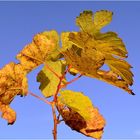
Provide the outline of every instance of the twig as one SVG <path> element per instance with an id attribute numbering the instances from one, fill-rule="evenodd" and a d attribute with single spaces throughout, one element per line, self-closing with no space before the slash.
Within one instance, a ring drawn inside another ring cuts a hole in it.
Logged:
<path id="1" fill-rule="evenodd" d="M 41 100 L 47 104 L 51 105 L 52 103 L 48 101 L 44 98 L 42 98 L 39 96 L 31 92 L 29 92 L 27 93 L 39 99 L 40 100 Z"/>
<path id="2" fill-rule="evenodd" d="M 70 64 L 67 69 L 66 69 L 64 73 L 60 78 L 60 80 L 57 86 L 57 89 L 54 95 L 54 98 L 53 100 L 56 104 L 57 100 L 57 96 L 59 92 L 60 88 L 61 90 L 61 85 L 62 81 L 65 77 L 65 76 L 71 67 Z"/>
<path id="3" fill-rule="evenodd" d="M 67 73 L 71 66 L 68 66 L 68 67 L 65 71 L 63 75 L 60 77 L 59 78 L 59 83 L 58 83 L 56 92 L 55 92 L 53 100 L 51 106 L 52 106 L 53 120 L 54 122 L 53 135 L 54 140 L 57 140 L 57 125 L 60 123 L 58 119 L 59 119 L 60 115 L 59 114 L 57 119 L 55 109 L 57 101 L 57 96 L 59 92 L 60 88 L 61 90 L 61 85 L 62 81 L 65 77 L 65 76 Z"/>
<path id="4" fill-rule="evenodd" d="M 54 123 L 54 128 L 52 134 L 53 132 L 53 136 L 54 140 L 57 140 L 57 125 L 58 123 L 55 110 L 55 102 L 53 102 L 51 106 L 52 106 L 53 119 Z"/>
<path id="5" fill-rule="evenodd" d="M 75 78 L 63 85 L 61 85 L 61 88 L 68 86 L 67 85 L 72 83 L 79 79 L 81 76 L 82 78 L 82 74 L 79 75 L 79 76 Z"/>

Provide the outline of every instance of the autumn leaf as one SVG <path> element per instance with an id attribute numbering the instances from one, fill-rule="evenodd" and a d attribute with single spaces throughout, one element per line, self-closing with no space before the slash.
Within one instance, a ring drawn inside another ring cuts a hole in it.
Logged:
<path id="1" fill-rule="evenodd" d="M 28 90 L 28 86 L 27 82 L 26 73 L 23 68 L 20 64 L 16 64 L 13 62 L 10 63 L 6 65 L 1 69 L 0 70 L 0 112 L 2 112 L 2 113 L 1 117 L 7 120 L 9 125 L 14 123 L 16 119 L 16 115 L 15 111 L 10 108 L 9 105 L 16 95 L 26 96 L 25 95 L 27 94 Z"/>
<path id="2" fill-rule="evenodd" d="M 55 94 L 57 87 L 58 84 L 60 80 L 59 77 L 58 77 L 53 73 L 44 65 L 43 69 L 39 72 L 37 77 L 37 81 L 40 82 L 40 86 L 39 88 L 45 97 L 49 97 Z M 66 66 L 63 62 L 62 60 L 59 60 L 54 62 L 52 61 L 48 61 L 46 62 L 48 66 L 52 69 L 60 76 L 62 76 L 62 75 L 64 72 Z"/>
<path id="3" fill-rule="evenodd" d="M 22 96 L 27 94 L 28 90 L 28 86 L 27 82 L 26 73 L 23 69 L 23 68 L 20 64 L 16 64 L 12 62 L 8 64 L 3 67 L 0 71 L 0 102 L 1 102 L 5 104 L 10 104 L 10 103 L 16 95 L 20 95 Z"/>
<path id="4" fill-rule="evenodd" d="M 78 25 L 80 27 L 81 31 L 85 32 L 91 35 L 93 35 L 99 32 L 101 29 L 102 28 L 111 22 L 113 13 L 110 11 L 105 10 L 101 10 L 101 11 L 94 12 L 96 13 L 94 15 L 92 11 L 85 11 L 79 15 L 76 19 L 76 25 Z"/>
<path id="5" fill-rule="evenodd" d="M 90 119 L 90 112 L 87 112 L 88 107 L 89 108 L 92 108 L 92 104 L 91 100 L 86 96 L 82 94 L 84 93 L 79 92 L 75 92 L 70 90 L 62 90 L 64 91 L 60 91 L 60 96 L 58 98 L 59 101 L 64 104 L 68 107 L 79 113 L 83 118 L 87 120 L 88 119 Z"/>
<path id="6" fill-rule="evenodd" d="M 104 63 L 104 59 L 101 55 L 101 57 L 96 56 L 98 57 L 94 58 L 96 57 L 91 58 L 93 57 L 89 57 L 85 54 L 81 52 L 83 51 L 74 45 L 69 49 L 67 49 L 67 50 L 63 52 L 65 58 L 68 64 L 71 64 L 73 68 L 74 68 L 79 71 L 79 72 L 83 74 L 86 73 L 96 73 L 97 69 L 99 69 Z"/>
<path id="7" fill-rule="evenodd" d="M 8 124 L 13 124 L 15 122 L 16 118 L 16 112 L 14 110 L 9 107 L 9 105 L 2 104 L 0 101 L 0 112 L 2 112 L 1 117 L 6 120 L 7 120 Z"/>
<path id="8" fill-rule="evenodd" d="M 127 51 L 123 42 L 121 38 L 119 38 L 117 34 L 113 32 L 109 32 L 103 33 L 100 32 L 100 29 L 106 25 L 109 24 L 112 18 L 112 13 L 108 11 L 100 11 L 96 12 L 93 16 L 93 13 L 88 11 L 81 14 L 80 15 L 76 20 L 77 25 L 79 25 L 81 29 L 81 31 L 76 33 L 76 32 L 69 33 L 69 35 L 65 36 L 65 43 L 62 44 L 62 49 L 67 43 L 69 47 L 64 50 L 62 50 L 62 54 L 63 54 L 67 62 L 67 63 L 71 64 L 74 69 L 87 76 L 93 77 L 111 84 L 123 89 L 129 93 L 134 94 L 129 88 L 133 83 L 133 74 L 130 69 L 131 65 L 123 59 L 128 56 Z M 112 72 L 116 77 L 115 81 L 111 81 L 113 76 L 108 76 L 108 74 L 104 76 L 102 75 L 108 73 L 109 73 Z M 102 66 L 106 63 L 110 70 L 108 71 L 103 71 Z M 97 31 L 95 35 L 92 30 L 99 30 Z M 64 41 L 62 37 L 62 41 L 63 43 Z M 92 25 L 94 28 L 92 29 Z"/>
<path id="9" fill-rule="evenodd" d="M 91 101 L 85 96 L 89 103 L 87 103 L 91 106 L 89 106 L 86 104 L 84 96 L 80 93 L 79 92 L 80 97 L 76 96 L 76 97 L 71 96 L 70 98 L 74 99 L 70 101 L 70 100 L 71 99 L 67 98 L 70 102 L 69 105 L 65 104 L 63 100 L 62 99 L 62 103 L 60 99 L 58 102 L 58 104 L 57 106 L 58 110 L 66 124 L 73 130 L 77 130 L 76 131 L 81 133 L 85 135 L 93 138 L 100 139 L 102 137 L 103 131 L 105 125 L 105 121 L 103 117 L 99 113 L 98 109 L 92 106 Z M 88 116 L 88 119 L 83 117 L 83 114 L 77 109 L 85 108 L 83 107 L 86 107 L 86 110 L 84 110 L 82 109 L 83 113 L 85 113 L 85 115 L 90 115 L 90 119 Z M 81 105 L 75 107 L 76 103 L 77 104 Z M 64 96 L 67 96 L 68 92 L 67 94 L 66 92 Z M 84 97 L 84 101 L 80 100 L 78 99 L 83 99 Z M 71 102 L 75 101 L 74 102 L 74 103 Z M 67 101 L 66 102 L 67 104 Z M 73 107 L 70 107 L 71 106 Z"/>
<path id="10" fill-rule="evenodd" d="M 28 72 L 32 71 L 35 68 L 41 64 L 45 62 L 46 59 L 55 52 L 56 54 L 56 51 L 59 47 L 59 37 L 56 31 L 55 30 L 51 30 L 53 31 L 43 32 L 38 34 L 34 36 L 33 41 L 29 44 L 18 54 L 16 58 L 20 61 L 21 65 L 23 65 L 24 69 Z M 56 55 L 56 56 L 57 57 L 59 54 Z M 54 57 L 53 59 L 55 59 Z"/>

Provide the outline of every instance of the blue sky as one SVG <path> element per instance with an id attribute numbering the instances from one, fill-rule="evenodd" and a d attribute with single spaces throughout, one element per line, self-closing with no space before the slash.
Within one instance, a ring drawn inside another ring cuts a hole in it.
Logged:
<path id="1" fill-rule="evenodd" d="M 109 139 L 110 138 L 114 139 L 133 138 L 140 138 L 140 108 L 139 110 L 140 102 L 139 84 L 140 78 L 139 73 L 140 65 L 139 61 L 140 57 L 140 2 L 99 2 L 95 1 L 89 2 L 84 1 L 78 2 L 61 2 L 0 2 L 0 68 L 11 61 L 18 62 L 15 58 L 16 54 L 27 44 L 31 41 L 33 36 L 39 32 L 47 30 L 55 29 L 59 34 L 63 31 L 76 31 L 79 29 L 75 24 L 75 18 L 84 10 L 90 10 L 95 11 L 104 9 L 113 11 L 114 13 L 113 20 L 110 25 L 104 28 L 103 31 L 112 31 L 117 32 L 124 42 L 129 53 L 128 62 L 134 66 L 132 70 L 135 76 L 134 79 L 134 84 L 132 88 L 136 96 L 132 96 L 120 89 L 97 80 L 83 77 L 68 87 L 68 89 L 72 89 L 76 91 L 82 91 L 92 99 L 94 105 L 99 108 L 100 111 L 103 115 L 107 122 L 104 132 L 103 138 Z M 9 138 L 39 138 L 39 139 L 43 138 L 47 139 L 52 138 L 52 132 L 53 124 L 51 110 L 49 106 L 31 96 L 28 96 L 24 98 L 16 97 L 11 106 L 17 113 L 17 120 L 14 125 L 8 126 L 5 120 L 0 119 L 0 139 Z M 90 139 L 72 130 L 62 122 L 58 128 L 58 138 L 63 139 L 69 138 L 82 139 Z M 29 81 L 29 90 L 41 96 L 41 93 L 38 89 L 39 85 L 36 81 L 36 76 L 42 66 L 41 66 L 28 75 Z"/>

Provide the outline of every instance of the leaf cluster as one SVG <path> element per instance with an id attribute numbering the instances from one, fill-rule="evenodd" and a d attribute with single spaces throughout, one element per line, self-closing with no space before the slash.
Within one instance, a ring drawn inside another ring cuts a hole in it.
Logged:
<path id="1" fill-rule="evenodd" d="M 103 131 L 106 122 L 96 107 L 94 107 L 90 99 L 81 92 L 77 92 L 69 90 L 64 90 L 69 83 L 66 78 L 66 73 L 68 72 L 72 75 L 77 76 L 75 75 L 79 74 L 83 76 L 87 76 L 93 78 L 103 81 L 120 88 L 126 91 L 130 94 L 135 95 L 129 87 L 133 84 L 133 74 L 130 69 L 133 67 L 124 59 L 128 57 L 128 53 L 122 40 L 116 33 L 111 31 L 103 33 L 101 31 L 102 28 L 107 25 L 111 22 L 113 13 L 110 11 L 105 10 L 101 10 L 94 13 L 94 15 L 92 11 L 85 11 L 79 15 L 76 19 L 76 25 L 81 29 L 77 32 L 62 32 L 60 38 L 58 34 L 55 30 L 47 31 L 36 34 L 33 38 L 32 42 L 27 45 L 18 53 L 16 57 L 19 61 L 18 65 L 17 63 L 11 62 L 3 67 L 0 71 L 0 110 L 2 113 L 2 118 L 6 119 L 9 124 L 13 124 L 16 119 L 16 114 L 9 106 L 9 105 L 16 95 L 26 96 L 28 92 L 28 85 L 26 75 L 34 69 L 38 67 L 39 65 L 44 64 L 43 69 L 38 73 L 37 78 L 37 82 L 41 82 L 39 88 L 44 96 L 48 98 L 53 96 L 55 100 L 55 104 L 58 111 L 61 115 L 66 124 L 73 129 L 85 135 L 98 139 L 102 137 Z M 108 66 L 109 70 L 104 70 L 103 68 L 104 64 Z M 60 45 L 60 40 L 62 45 Z"/>

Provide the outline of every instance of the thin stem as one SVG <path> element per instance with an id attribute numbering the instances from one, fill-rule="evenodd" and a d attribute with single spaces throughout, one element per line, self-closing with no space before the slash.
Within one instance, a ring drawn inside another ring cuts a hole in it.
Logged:
<path id="1" fill-rule="evenodd" d="M 57 89 L 54 95 L 54 98 L 53 100 L 56 104 L 57 100 L 57 96 L 59 92 L 60 88 L 61 90 L 61 85 L 62 81 L 65 77 L 65 76 L 71 67 L 70 64 L 67 69 L 66 69 L 64 73 L 60 78 L 60 80 L 57 86 Z"/>
<path id="2" fill-rule="evenodd" d="M 51 105 L 52 107 L 53 119 L 54 123 L 53 136 L 54 140 L 57 140 L 57 127 L 58 123 L 60 123 L 58 119 L 59 119 L 60 115 L 58 115 L 58 118 L 57 118 L 55 110 L 56 105 L 57 101 L 57 96 L 61 87 L 62 80 L 66 77 L 65 76 L 70 68 L 72 66 L 68 66 L 68 67 L 65 71 L 63 75 L 60 77 L 59 78 L 59 83 L 58 83 L 56 92 L 55 92 L 53 100 Z"/>
<path id="3" fill-rule="evenodd" d="M 63 85 L 61 85 L 61 88 L 68 86 L 67 85 L 72 83 L 76 81 L 81 77 L 84 75 L 80 74 L 79 76 L 75 78 Z"/>
<path id="4" fill-rule="evenodd" d="M 57 89 L 54 95 L 54 98 L 53 100 L 56 104 L 57 100 L 57 96 L 61 87 L 61 83 L 63 79 L 63 75 L 61 78 L 60 76 L 60 80 L 57 86 Z"/>
<path id="5" fill-rule="evenodd" d="M 52 108 L 53 118 L 54 124 L 54 128 L 52 134 L 53 132 L 53 136 L 54 140 L 57 140 L 57 127 L 58 121 L 56 116 L 55 107 L 55 102 L 53 102 L 52 106 L 51 104 Z"/>
<path id="6" fill-rule="evenodd" d="M 31 92 L 29 92 L 27 93 L 39 99 L 40 100 L 41 100 L 47 104 L 51 105 L 52 103 L 48 101 L 44 98 L 42 98 L 39 96 Z"/>

